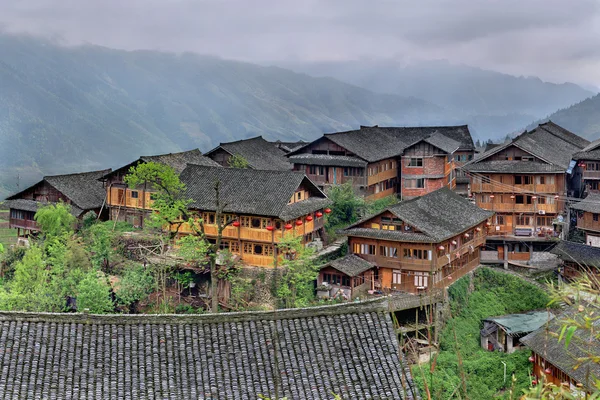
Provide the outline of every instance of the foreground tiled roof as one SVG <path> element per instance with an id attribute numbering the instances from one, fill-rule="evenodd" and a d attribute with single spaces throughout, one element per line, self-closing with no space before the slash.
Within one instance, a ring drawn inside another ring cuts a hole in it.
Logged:
<path id="1" fill-rule="evenodd" d="M 421 233 L 398 231 L 368 228 L 359 228 L 356 227 L 352 228 L 348 228 L 339 232 L 343 234 L 349 236 L 369 238 L 405 242 L 433 243 L 437 240 L 428 235 Z"/>
<path id="2" fill-rule="evenodd" d="M 328 267 L 331 267 L 351 277 L 357 276 L 364 272 L 369 270 L 375 267 L 375 265 L 353 254 L 349 254 L 341 258 L 333 260 L 322 266 L 321 269 Z"/>
<path id="3" fill-rule="evenodd" d="M 566 172 L 563 167 L 551 164 L 529 161 L 507 160 L 494 160 L 492 161 L 484 161 L 466 164 L 462 168 L 470 172 L 488 172 L 511 173 L 557 173 Z"/>
<path id="4" fill-rule="evenodd" d="M 590 333 L 580 329 L 576 330 L 567 349 L 564 340 L 559 343 L 558 338 L 562 328 L 562 323 L 567 319 L 576 319 L 581 324 L 586 325 L 576 309 L 570 309 L 560 315 L 541 328 L 520 339 L 525 345 L 589 390 L 593 390 L 592 384 L 595 377 L 600 379 L 600 364 L 588 361 L 582 363 L 577 360 L 592 354 L 600 354 L 600 340 L 596 337 L 590 338 Z M 600 327 L 600 320 L 596 319 L 593 323 L 596 333 Z M 585 378 L 589 373 L 589 381 Z"/>
<path id="5" fill-rule="evenodd" d="M 543 311 L 532 311 L 524 313 L 512 314 L 495 317 L 486 318 L 484 321 L 488 321 L 493 322 L 502 327 L 503 329 L 508 335 L 515 336 L 526 334 L 534 331 L 540 328 L 550 320 L 554 318 L 554 315 L 545 310 Z"/>
<path id="6" fill-rule="evenodd" d="M 36 186 L 46 182 L 64 195 L 75 205 L 74 209 L 89 210 L 101 207 L 103 203 L 106 193 L 100 178 L 111 171 L 110 169 L 103 170 L 72 174 L 45 176 L 43 180 L 20 192 L 7 198 L 9 200 L 15 200 L 20 198 L 23 193 Z M 36 202 L 30 201 L 30 207 L 35 207 Z M 29 211 L 36 211 L 32 209 Z"/>
<path id="7" fill-rule="evenodd" d="M 573 159 L 578 160 L 600 160 L 600 149 L 594 149 L 596 150 L 589 151 L 585 151 L 577 152 L 573 154 Z"/>
<path id="8" fill-rule="evenodd" d="M 576 203 L 571 204 L 570 207 L 575 210 L 580 210 L 580 211 L 596 213 L 600 213 L 600 194 L 591 192 L 583 199 Z"/>
<path id="9" fill-rule="evenodd" d="M 475 150 L 472 138 L 467 126 L 419 127 L 370 127 L 362 126 L 357 130 L 325 134 L 324 137 L 330 140 L 368 162 L 373 162 L 401 155 L 406 148 L 422 140 L 429 138 L 433 141 L 447 148 L 458 142 L 462 150 Z M 294 155 L 302 149 L 289 153 Z"/>
<path id="10" fill-rule="evenodd" d="M 584 267 L 593 267 L 600 268 L 600 248 L 591 246 L 584 244 L 567 241 L 561 241 L 549 252 L 557 255 L 559 259 L 569 262 L 581 264 Z"/>
<path id="11" fill-rule="evenodd" d="M 206 153 L 209 158 L 216 150 L 221 149 L 232 155 L 240 155 L 245 158 L 248 162 L 251 168 L 265 170 L 290 170 L 292 167 L 285 156 L 287 152 L 262 138 L 262 136 L 232 142 L 222 143 L 214 149 Z"/>
<path id="12" fill-rule="evenodd" d="M 279 398 L 286 396 L 290 399 L 330 399 L 332 391 L 345 399 L 394 399 L 413 398 L 403 394 L 407 383 L 412 383 L 409 370 L 403 367 L 399 354 L 399 346 L 387 308 L 376 302 L 269 312 L 211 314 L 190 316 L 178 315 L 113 315 L 0 313 L 0 392 L 4 398 L 101 399 L 257 399 L 259 394 L 274 398 L 276 386 Z"/>
<path id="13" fill-rule="evenodd" d="M 262 216 L 277 216 L 286 221 L 308 213 L 318 210 L 327 204 L 325 195 L 302 173 L 290 171 L 283 171 L 225 168 L 215 168 L 193 165 L 189 165 L 180 175 L 181 180 L 187 187 L 186 197 L 193 200 L 189 208 L 201 210 L 214 210 L 216 206 L 216 193 L 214 189 L 215 183 L 219 180 L 221 202 L 226 205 L 225 212 Z M 312 198 L 288 205 L 290 199 L 301 184 L 305 184 L 311 191 Z"/>

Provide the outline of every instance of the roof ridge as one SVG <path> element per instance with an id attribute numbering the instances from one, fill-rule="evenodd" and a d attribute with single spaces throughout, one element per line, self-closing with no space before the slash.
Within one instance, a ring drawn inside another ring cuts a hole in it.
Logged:
<path id="1" fill-rule="evenodd" d="M 305 176 L 306 175 L 303 171 L 287 170 L 273 170 L 267 169 L 245 168 L 226 168 L 214 166 L 210 166 L 191 163 L 186 163 L 187 166 L 190 166 L 202 168 L 219 170 L 234 171 L 251 171 L 250 174 L 253 171 L 266 172 L 275 174 L 279 173 L 280 174 L 288 174 L 301 175 Z"/>
<path id="2" fill-rule="evenodd" d="M 107 323 L 120 325 L 146 323 L 150 324 L 177 323 L 183 324 L 200 323 L 209 324 L 213 323 L 272 320 L 294 319 L 332 315 L 351 314 L 357 314 L 388 311 L 387 299 L 384 297 L 356 302 L 313 307 L 282 309 L 270 311 L 259 311 L 199 314 L 194 315 L 178 314 L 98 314 L 76 313 L 55 313 L 8 311 L 0 311 L 0 321 L 19 321 L 42 322 L 97 324 Z"/>
<path id="3" fill-rule="evenodd" d="M 42 180 L 44 180 L 48 178 L 63 177 L 74 176 L 90 174 L 99 173 L 104 173 L 112 171 L 112 168 L 106 168 L 106 169 L 90 171 L 81 172 L 64 174 L 50 175 L 45 175 Z"/>
<path id="4" fill-rule="evenodd" d="M 187 153 L 189 153 L 197 150 L 200 154 L 201 155 L 203 155 L 199 148 L 195 148 L 187 150 L 178 152 L 172 152 L 160 154 L 148 155 L 143 155 L 139 156 L 137 160 L 133 161 L 134 162 L 141 159 L 145 157 L 157 157 L 162 156 L 177 155 Z"/>
<path id="5" fill-rule="evenodd" d="M 242 142 L 246 142 L 258 139 L 262 139 L 269 143 L 273 143 L 274 142 L 269 142 L 260 135 L 257 136 L 249 138 L 236 140 L 227 142 L 220 142 L 219 146 L 217 147 L 220 147 L 224 145 L 238 143 Z"/>

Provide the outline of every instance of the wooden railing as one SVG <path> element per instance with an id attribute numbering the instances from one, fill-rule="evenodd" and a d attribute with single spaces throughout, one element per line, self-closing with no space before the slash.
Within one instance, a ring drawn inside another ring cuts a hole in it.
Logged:
<path id="1" fill-rule="evenodd" d="M 9 226 L 12 228 L 19 228 L 33 230 L 39 230 L 39 228 L 36 221 L 34 220 L 29 220 L 13 218 L 9 218 Z"/>
<path id="2" fill-rule="evenodd" d="M 254 266 L 268 267 L 273 266 L 274 260 L 274 256 L 267 256 L 251 254 L 243 254 L 242 252 L 241 257 L 243 262 L 249 265 Z"/>
<path id="3" fill-rule="evenodd" d="M 545 211 L 547 213 L 558 213 L 558 204 L 526 204 L 504 203 L 484 203 L 478 202 L 477 205 L 481 208 L 488 210 L 491 210 L 499 212 L 527 212 L 536 213 L 541 210 Z"/>
<path id="4" fill-rule="evenodd" d="M 585 170 L 584 172 L 583 170 L 583 179 L 590 178 L 596 178 L 596 179 L 600 178 L 600 171 L 589 171 Z"/>
<path id="5" fill-rule="evenodd" d="M 367 183 L 368 186 L 372 185 L 378 182 L 384 181 L 389 179 L 397 177 L 398 173 L 397 169 L 393 168 L 385 171 L 383 171 L 371 176 L 368 176 Z"/>
<path id="6" fill-rule="evenodd" d="M 392 195 L 396 193 L 395 188 L 391 188 L 380 192 L 371 194 L 366 197 L 369 199 L 374 200 L 379 199 Z"/>
<path id="7" fill-rule="evenodd" d="M 440 268 L 454 261 L 458 258 L 460 258 L 456 256 L 457 252 L 461 256 L 469 252 L 472 246 L 474 250 L 485 243 L 485 237 L 481 232 L 471 240 L 467 242 L 463 242 L 458 249 L 450 250 L 450 252 L 445 255 L 438 257 L 436 263 L 437 268 Z M 449 261 L 448 255 L 451 259 Z"/>

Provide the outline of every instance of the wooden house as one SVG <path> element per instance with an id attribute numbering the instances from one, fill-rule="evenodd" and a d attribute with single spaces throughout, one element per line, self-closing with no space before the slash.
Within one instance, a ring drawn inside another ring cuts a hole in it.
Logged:
<path id="1" fill-rule="evenodd" d="M 10 208 L 9 215 L 9 227 L 17 229 L 18 237 L 26 237 L 39 230 L 34 216 L 40 206 L 54 203 L 63 202 L 70 205 L 72 214 L 79 219 L 87 212 L 92 211 L 100 215 L 104 204 L 105 192 L 102 184 L 98 179 L 112 170 L 103 170 L 72 174 L 46 176 L 40 181 L 16 194 L 9 196 L 4 204 Z M 102 212 L 101 218 L 106 218 L 106 214 Z"/>
<path id="2" fill-rule="evenodd" d="M 580 329 L 575 330 L 568 347 L 565 344 L 564 340 L 559 342 L 558 338 L 563 326 L 562 321 L 569 319 L 575 319 L 581 326 L 591 323 L 583 320 L 582 315 L 576 308 L 572 307 L 564 313 L 558 316 L 545 325 L 521 339 L 522 343 L 532 351 L 532 355 L 529 360 L 533 363 L 533 374 L 537 377 L 536 381 L 540 383 L 544 380 L 557 386 L 563 385 L 573 390 L 578 389 L 591 394 L 598 389 L 593 385 L 600 375 L 600 364 L 589 359 L 590 354 L 596 355 L 600 354 L 600 339 L 596 337 L 590 337 L 590 332 Z M 591 322 L 596 332 L 600 329 L 600 320 L 596 319 Z"/>
<path id="3" fill-rule="evenodd" d="M 323 237 L 324 214 L 329 211 L 326 207 L 330 202 L 322 191 L 302 173 L 290 171 L 275 171 L 208 167 L 190 164 L 180 175 L 180 180 L 187 185 L 186 197 L 194 201 L 187 207 L 203 219 L 206 237 L 210 240 L 216 240 L 217 226 L 215 219 L 216 202 L 215 182 L 220 182 L 220 203 L 225 205 L 223 221 L 234 221 L 223 230 L 222 248 L 239 255 L 246 265 L 267 267 L 272 266 L 278 259 L 277 243 L 287 234 L 301 236 L 304 244 Z M 183 225 L 179 232 L 183 235 L 193 233 L 189 226 Z"/>
<path id="4" fill-rule="evenodd" d="M 248 167 L 253 169 L 268 170 L 288 170 L 292 169 L 292 165 L 285 156 L 287 152 L 288 147 L 280 142 L 281 146 L 276 143 L 266 141 L 261 135 L 253 138 L 224 143 L 209 151 L 205 155 L 224 167 L 229 167 L 229 160 L 235 155 L 243 157 L 248 163 Z M 290 148 L 296 148 L 299 144 L 289 143 Z"/>
<path id="5" fill-rule="evenodd" d="M 346 299 L 350 299 L 367 294 L 369 290 L 374 290 L 375 286 L 374 277 L 374 273 L 375 265 L 354 254 L 349 254 L 341 258 L 333 260 L 321 266 L 317 281 L 317 286 L 323 288 L 327 287 L 327 296 L 331 298 L 341 297 Z"/>
<path id="6" fill-rule="evenodd" d="M 571 155 L 586 146 L 589 142 L 551 122 L 547 122 L 528 132 L 523 133 L 509 142 L 493 148 L 463 167 L 470 177 L 471 181 L 470 185 L 471 195 L 479 207 L 496 213 L 488 239 L 489 248 L 496 252 L 496 261 L 506 261 L 525 262 L 530 259 L 532 251 L 544 248 L 562 232 L 567 230 L 568 216 L 565 200 L 569 194 L 569 186 L 572 181 L 573 165 Z"/>
<path id="7" fill-rule="evenodd" d="M 197 148 L 189 151 L 150 156 L 142 156 L 136 160 L 113 171 L 107 173 L 100 178 L 104 184 L 104 191 L 111 221 L 112 220 L 126 221 L 137 227 L 143 227 L 145 218 L 151 210 L 152 194 L 152 189 L 146 185 L 142 185 L 136 188 L 132 189 L 128 187 L 124 180 L 125 176 L 129 173 L 131 168 L 143 163 L 149 162 L 153 162 L 167 165 L 171 167 L 178 173 L 184 170 L 188 163 L 202 165 L 219 167 L 221 166 L 209 158 L 204 156 Z"/>
<path id="8" fill-rule="evenodd" d="M 585 243 L 591 246 L 600 247 L 600 192 L 589 191 L 586 197 L 578 202 L 572 203 L 570 207 L 576 218 L 576 227 L 585 234 Z"/>
<path id="9" fill-rule="evenodd" d="M 576 162 L 574 170 L 577 179 L 574 183 L 574 191 L 575 196 L 579 197 L 589 193 L 600 193 L 600 139 L 598 139 L 572 155 L 572 159 Z"/>
<path id="10" fill-rule="evenodd" d="M 322 137 L 288 154 L 288 158 L 294 165 L 294 170 L 302 171 L 321 188 L 350 182 L 357 192 L 372 200 L 392 195 L 398 195 L 405 199 L 422 195 L 443 187 L 455 188 L 455 159 L 464 160 L 473 159 L 474 145 L 467 126 L 427 127 L 369 127 L 361 126 L 359 130 L 326 134 Z"/>
<path id="11" fill-rule="evenodd" d="M 600 247 L 593 247 L 589 245 L 567 241 L 560 241 L 550 252 L 556 255 L 560 259 L 562 264 L 558 270 L 560 278 L 565 281 L 572 281 L 580 277 L 585 274 L 591 277 L 594 285 L 600 283 Z"/>
<path id="12" fill-rule="evenodd" d="M 374 288 L 382 290 L 394 289 L 411 293 L 418 293 L 433 288 L 443 287 L 478 266 L 480 261 L 480 249 L 485 243 L 487 223 L 492 219 L 493 212 L 478 208 L 465 198 L 453 192 L 447 187 L 417 198 L 401 202 L 376 215 L 364 219 L 342 231 L 348 238 L 349 251 L 374 265 Z"/>
<path id="13" fill-rule="evenodd" d="M 550 320 L 555 316 L 547 311 L 531 311 L 531 312 L 507 315 L 487 318 L 483 320 L 483 327 L 480 332 L 481 342 L 481 347 L 486 350 L 493 351 L 501 351 L 509 354 L 521 348 L 520 338 L 521 338 L 545 325 Z"/>

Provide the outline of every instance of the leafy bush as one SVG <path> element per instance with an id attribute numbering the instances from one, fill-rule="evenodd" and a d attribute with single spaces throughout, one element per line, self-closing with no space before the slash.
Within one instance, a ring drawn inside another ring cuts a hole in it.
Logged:
<path id="1" fill-rule="evenodd" d="M 77 286 L 77 310 L 81 312 L 87 309 L 92 313 L 108 313 L 114 311 L 114 305 L 110 297 L 110 288 L 103 277 L 102 277 L 95 271 L 91 271 L 85 275 L 85 276 Z"/>
<path id="2" fill-rule="evenodd" d="M 140 264 L 136 264 L 125 269 L 123 275 L 115 286 L 115 293 L 119 303 L 128 307 L 137 302 L 147 297 L 152 292 L 155 287 L 155 283 L 154 278 L 150 271 Z"/>

